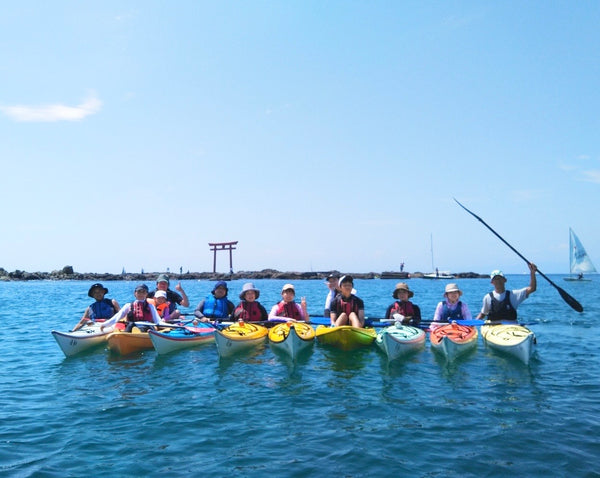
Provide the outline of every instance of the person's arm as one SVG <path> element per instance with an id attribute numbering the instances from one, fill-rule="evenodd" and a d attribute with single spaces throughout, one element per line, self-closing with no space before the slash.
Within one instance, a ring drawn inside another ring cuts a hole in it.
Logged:
<path id="1" fill-rule="evenodd" d="M 462 316 L 464 320 L 470 320 L 472 319 L 472 315 L 467 304 L 466 303 L 461 301 L 462 305 Z"/>
<path id="2" fill-rule="evenodd" d="M 185 292 L 180 283 L 178 283 L 175 287 L 175 288 L 181 295 L 182 299 L 180 303 L 182 307 L 189 307 L 189 300 Z"/>
<path id="3" fill-rule="evenodd" d="M 482 309 L 479 313 L 476 318 L 481 320 L 482 319 L 483 319 L 488 315 L 490 308 L 491 301 L 488 302 L 489 294 L 486 294 L 483 299 Z"/>
<path id="4" fill-rule="evenodd" d="M 420 325 L 421 319 L 421 314 L 420 307 L 414 304 L 413 305 L 413 315 L 408 321 L 409 324 L 414 326 L 417 327 Z"/>
<path id="5" fill-rule="evenodd" d="M 193 315 L 199 319 L 203 319 L 205 317 L 203 313 L 203 309 L 205 301 L 203 299 L 198 305 L 195 310 Z"/>
<path id="6" fill-rule="evenodd" d="M 161 318 L 158 313 L 154 304 L 149 303 L 150 311 L 152 316 L 153 322 L 154 323 L 158 325 L 161 324 L 167 324 L 164 322 L 162 322 Z"/>
<path id="7" fill-rule="evenodd" d="M 114 299 L 111 300 L 115 312 L 118 312 L 120 310 L 120 306 L 116 300 Z"/>
<path id="8" fill-rule="evenodd" d="M 307 310 L 307 306 L 305 296 L 301 298 L 300 308 L 301 316 L 305 322 L 309 322 L 310 318 Z"/>
<path id="9" fill-rule="evenodd" d="M 72 332 L 79 330 L 82 327 L 89 321 L 91 321 L 90 314 L 90 307 L 88 306 L 84 312 L 83 316 L 80 320 L 72 330 Z"/>
<path id="10" fill-rule="evenodd" d="M 258 305 L 261 313 L 261 321 L 265 321 L 268 320 L 268 314 L 265 308 L 262 304 L 259 303 Z"/>
<path id="11" fill-rule="evenodd" d="M 107 321 L 101 324 L 101 330 L 105 330 L 104 329 L 112 326 L 117 322 L 127 315 L 131 307 L 131 303 L 128 303 L 116 313 Z"/>
<path id="12" fill-rule="evenodd" d="M 440 322 L 441 320 L 441 313 L 443 306 L 443 302 L 439 302 L 436 307 L 434 314 L 433 321 L 436 322 Z"/>
<path id="13" fill-rule="evenodd" d="M 537 287 L 537 282 L 536 275 L 537 269 L 536 265 L 532 263 L 528 263 L 528 264 L 530 271 L 530 283 L 528 287 L 527 286 L 526 295 L 527 297 L 531 294 L 536 291 Z"/>

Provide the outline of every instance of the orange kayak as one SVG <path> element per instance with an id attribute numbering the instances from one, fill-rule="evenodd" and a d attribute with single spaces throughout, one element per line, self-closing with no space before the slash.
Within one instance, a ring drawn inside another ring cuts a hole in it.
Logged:
<path id="1" fill-rule="evenodd" d="M 452 360 L 461 355 L 475 349 L 477 345 L 478 335 L 477 329 L 473 326 L 460 325 L 455 322 L 447 324 L 433 327 L 430 332 L 430 340 L 432 349 L 437 351 L 444 355 L 448 360 Z"/>

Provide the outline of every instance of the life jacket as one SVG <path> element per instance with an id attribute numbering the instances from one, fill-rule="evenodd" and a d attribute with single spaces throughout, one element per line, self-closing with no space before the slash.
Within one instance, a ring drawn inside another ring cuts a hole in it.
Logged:
<path id="1" fill-rule="evenodd" d="M 292 302 L 287 303 L 282 300 L 278 305 L 277 311 L 276 312 L 276 316 L 289 318 L 297 320 L 304 320 L 300 313 L 296 303 Z"/>
<path id="2" fill-rule="evenodd" d="M 205 299 L 204 305 L 202 313 L 205 317 L 212 318 L 226 318 L 229 316 L 228 301 L 227 297 L 225 297 L 218 299 L 213 295 L 211 295 Z"/>
<path id="3" fill-rule="evenodd" d="M 517 321 L 517 311 L 512 305 L 510 301 L 510 291 L 506 289 L 504 301 L 499 301 L 494 297 L 492 292 L 489 293 L 491 300 L 491 306 L 490 311 L 488 315 L 488 320 L 493 321 Z"/>
<path id="4" fill-rule="evenodd" d="M 453 320 L 463 320 L 462 309 L 462 302 L 458 301 L 454 310 L 450 309 L 446 300 L 443 301 L 442 309 L 440 315 L 440 322 L 449 322 Z"/>
<path id="5" fill-rule="evenodd" d="M 346 301 L 342 295 L 341 294 L 334 304 L 337 310 L 333 311 L 338 315 L 344 313 L 349 316 L 353 312 L 358 314 L 359 310 L 358 305 L 358 301 L 354 300 L 354 295 L 350 296 L 349 300 Z"/>
<path id="6" fill-rule="evenodd" d="M 400 314 L 406 317 L 414 317 L 414 310 L 413 305 L 409 300 L 408 302 L 396 301 L 390 311 L 390 316 L 396 313 Z"/>
<path id="7" fill-rule="evenodd" d="M 117 312 L 115 309 L 111 299 L 105 298 L 103 300 L 97 301 L 90 305 L 90 318 L 94 321 L 102 319 L 107 319 L 113 316 Z"/>
<path id="8" fill-rule="evenodd" d="M 156 309 L 159 316 L 160 317 L 166 319 L 164 320 L 168 320 L 170 316 L 170 307 L 171 303 L 168 301 L 164 302 L 164 303 L 159 305 L 156 303 L 156 299 L 150 298 L 152 299 L 147 299 L 148 303 L 154 305 Z"/>
<path id="9" fill-rule="evenodd" d="M 154 321 L 151 311 L 150 306 L 148 302 L 144 300 L 145 301 L 134 301 L 131 305 L 130 310 L 127 315 L 128 322 L 143 321 L 150 322 Z"/>
<path id="10" fill-rule="evenodd" d="M 255 301 L 250 302 L 246 301 L 242 301 L 237 307 L 234 313 L 234 315 L 247 321 L 252 322 L 261 321 L 262 317 L 262 313 L 258 303 Z"/>

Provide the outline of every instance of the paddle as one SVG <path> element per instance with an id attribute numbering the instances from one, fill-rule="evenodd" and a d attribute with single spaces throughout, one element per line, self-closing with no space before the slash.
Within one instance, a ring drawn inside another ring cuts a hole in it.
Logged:
<path id="1" fill-rule="evenodd" d="M 538 269 L 537 272 L 553 286 L 557 289 L 564 301 L 575 310 L 579 312 L 583 312 L 583 307 L 579 302 L 560 287 Z M 484 225 L 486 227 L 503 242 L 524 261 L 529 264 L 531 262 L 527 259 L 505 240 L 484 221 L 479 217 L 454 198 L 455 202 Z"/>

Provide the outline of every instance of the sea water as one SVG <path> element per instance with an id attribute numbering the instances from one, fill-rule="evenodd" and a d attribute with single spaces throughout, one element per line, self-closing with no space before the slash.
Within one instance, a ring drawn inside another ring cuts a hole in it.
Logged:
<path id="1" fill-rule="evenodd" d="M 582 303 L 586 311 L 575 313 L 541 276 L 537 292 L 519 307 L 519 317 L 536 333 L 538 344 L 529 366 L 487 349 L 480 338 L 477 350 L 456 362 L 447 363 L 428 348 L 408 358 L 390 363 L 375 346 L 346 353 L 317 344 L 295 363 L 265 347 L 221 361 L 214 343 L 161 356 L 152 351 L 117 358 L 101 347 L 78 357 L 65 358 L 49 331 L 71 330 L 91 300 L 86 295 L 91 282 L 0 282 L 0 404 L 0 475 L 13 477 L 116 476 L 343 476 L 348 477 L 429 476 L 600 476 L 600 354 L 597 343 L 600 314 L 600 281 L 567 284 L 559 275 L 550 278 Z M 369 317 L 382 317 L 392 298 L 395 280 L 356 280 L 355 287 Z M 409 279 L 414 302 L 421 307 L 424 318 L 431 318 L 447 281 Z M 295 281 L 297 298 L 306 297 L 311 315 L 321 314 L 327 289 L 322 281 Z M 480 310 L 483 295 L 492 289 L 488 279 L 456 279 L 474 316 Z M 182 311 L 192 313 L 197 303 L 210 292 L 215 282 L 183 281 L 191 305 Z M 268 309 L 278 300 L 283 280 L 257 280 L 261 301 Z M 134 282 L 107 282 L 109 295 L 122 305 L 133 299 Z M 518 288 L 528 285 L 528 275 L 510 275 L 506 286 Z M 229 282 L 231 300 L 236 303 L 244 281 Z"/>

